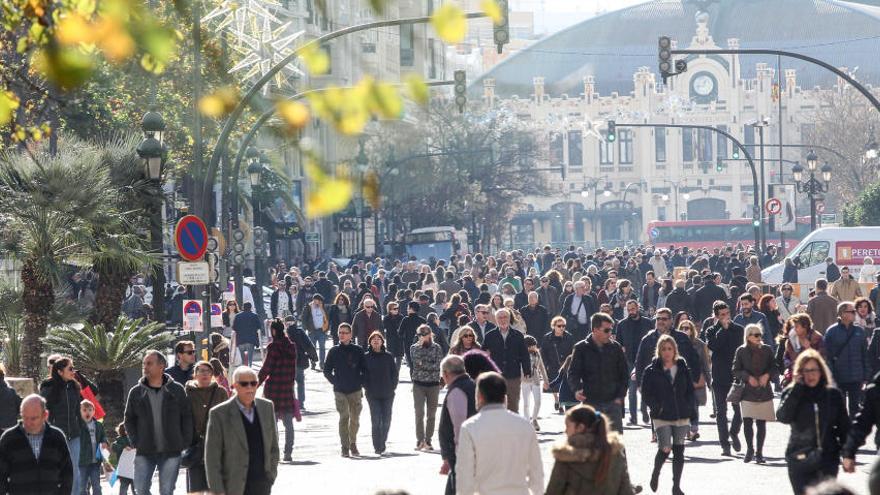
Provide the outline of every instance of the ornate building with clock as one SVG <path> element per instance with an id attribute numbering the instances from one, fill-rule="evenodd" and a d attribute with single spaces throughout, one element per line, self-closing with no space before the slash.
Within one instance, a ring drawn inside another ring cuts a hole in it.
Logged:
<path id="1" fill-rule="evenodd" d="M 516 115 L 545 137 L 545 151 L 534 165 L 555 195 L 524 198 L 509 230 L 513 246 L 528 247 L 544 243 L 610 246 L 651 241 L 647 223 L 656 220 L 706 220 L 751 218 L 753 213 L 753 181 L 749 167 L 727 138 L 711 130 L 667 128 L 661 124 L 704 124 L 730 133 L 750 150 L 758 167 L 764 141 L 765 184 L 792 183 L 791 170 L 795 162 L 803 162 L 808 149 L 784 148 L 780 161 L 778 143 L 810 145 L 813 112 L 831 93 L 845 90 L 833 74 L 801 61 L 741 55 L 693 55 L 687 58 L 687 71 L 662 84 L 656 72 L 658 35 L 670 35 L 680 48 L 794 48 L 838 66 L 859 67 L 859 80 L 870 83 L 880 79 L 880 66 L 873 55 L 880 49 L 875 33 L 880 24 L 880 8 L 858 3 L 796 0 L 717 2 L 694 2 L 686 0 L 657 0 L 592 19 L 542 40 L 495 67 L 471 85 L 472 95 Z M 609 119 L 616 123 L 616 139 L 612 142 L 605 138 Z M 803 39 L 778 39 L 776 33 L 802 33 Z M 833 40 L 841 37 L 850 40 L 843 51 Z M 658 124 L 650 127 L 627 127 L 631 124 Z"/>

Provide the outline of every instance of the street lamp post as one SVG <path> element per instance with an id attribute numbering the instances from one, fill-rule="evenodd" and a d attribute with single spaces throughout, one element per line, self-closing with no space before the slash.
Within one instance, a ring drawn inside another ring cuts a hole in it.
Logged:
<path id="1" fill-rule="evenodd" d="M 622 204 L 626 207 L 627 201 L 626 203 L 627 194 L 632 187 L 636 187 L 640 189 L 645 185 L 645 181 L 643 180 L 639 182 L 633 182 L 626 184 L 623 190 Z M 629 218 L 626 218 L 622 224 L 621 228 L 622 232 L 621 239 L 626 242 L 627 233 L 629 225 Z M 633 207 L 632 217 L 636 215 Z"/>
<path id="2" fill-rule="evenodd" d="M 611 185 L 606 176 L 595 178 L 588 178 L 588 182 L 585 184 L 585 188 L 581 192 L 581 196 L 586 199 L 589 195 L 589 190 L 593 189 L 594 208 L 592 218 L 592 227 L 594 239 L 594 249 L 599 248 L 598 217 L 598 187 L 600 183 L 604 182 L 603 196 L 608 197 L 611 195 Z"/>
<path id="3" fill-rule="evenodd" d="M 759 142 L 760 158 L 759 162 L 760 170 L 760 205 L 766 205 L 766 189 L 765 166 L 765 153 L 764 132 L 764 128 L 770 125 L 768 119 L 761 119 L 751 124 L 752 128 L 757 128 L 759 132 Z M 766 236 L 767 238 L 766 224 L 761 221 L 761 243 L 762 251 L 766 251 Z"/>
<path id="4" fill-rule="evenodd" d="M 262 177 L 264 169 L 268 164 L 269 160 L 265 152 L 259 152 L 256 159 L 252 159 L 247 169 L 248 176 L 251 187 L 251 206 L 253 214 L 253 221 L 254 227 L 253 231 L 254 249 L 254 274 L 256 290 L 256 294 L 253 294 L 257 313 L 262 319 L 266 317 L 263 301 L 263 285 L 262 276 L 264 269 L 262 265 L 267 241 L 266 231 L 261 226 L 262 208 L 260 197 L 262 190 Z"/>
<path id="5" fill-rule="evenodd" d="M 360 226 L 360 252 L 362 256 L 366 257 L 366 232 L 365 225 L 366 217 L 364 195 L 364 178 L 369 162 L 365 152 L 365 139 L 362 135 L 358 143 L 358 153 L 355 159 L 355 162 L 360 173 L 360 194 L 359 203 L 355 203 L 356 208 L 356 212 L 359 218 Z"/>
<path id="6" fill-rule="evenodd" d="M 811 151 L 807 156 L 807 168 L 809 173 L 809 177 L 805 182 L 803 177 L 804 169 L 801 165 L 797 164 L 792 169 L 798 192 L 806 193 L 810 200 L 811 231 L 815 230 L 817 225 L 816 204 L 816 200 L 819 195 L 828 192 L 832 171 L 832 167 L 826 163 L 819 170 L 821 174 L 821 180 L 817 179 L 816 175 L 818 164 L 817 156 Z"/>
<path id="7" fill-rule="evenodd" d="M 163 118 L 158 112 L 150 110 L 143 117 L 141 125 L 145 137 L 138 146 L 136 151 L 144 161 L 144 175 L 150 183 L 150 232 L 151 250 L 159 256 L 160 264 L 154 271 L 153 294 L 152 303 L 155 321 L 165 324 L 164 289 L 165 285 L 164 258 L 164 251 L 162 231 L 162 216 L 163 200 L 161 183 L 165 150 L 161 141 L 165 125 Z"/>
<path id="8" fill-rule="evenodd" d="M 669 184 L 673 189 L 675 209 L 675 219 L 676 221 L 680 220 L 679 203 L 679 190 L 687 186 L 687 178 L 684 178 L 677 181 L 675 181 L 668 179 L 663 179 L 664 182 Z M 687 201 L 690 199 L 690 194 L 686 191 L 680 195 Z M 668 196 L 664 195 L 664 200 L 669 200 Z"/>

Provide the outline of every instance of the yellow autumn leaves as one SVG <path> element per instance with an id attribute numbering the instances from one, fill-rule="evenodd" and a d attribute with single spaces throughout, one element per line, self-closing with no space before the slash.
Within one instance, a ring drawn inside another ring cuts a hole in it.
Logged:
<path id="1" fill-rule="evenodd" d="M 432 14 L 431 19 L 431 23 L 439 38 L 448 43 L 458 43 L 465 39 L 468 28 L 466 15 L 460 7 L 451 3 L 445 3 Z M 481 0 L 481 10 L 496 24 L 503 22 L 503 14 L 496 0 Z"/>

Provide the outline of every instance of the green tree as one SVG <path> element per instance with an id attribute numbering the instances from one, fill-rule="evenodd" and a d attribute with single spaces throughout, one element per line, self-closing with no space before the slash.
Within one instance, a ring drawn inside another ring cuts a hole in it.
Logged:
<path id="1" fill-rule="evenodd" d="M 123 381 L 125 369 L 139 367 L 145 351 L 150 349 L 167 350 L 174 338 L 173 334 L 162 331 L 162 325 L 157 323 L 143 324 L 142 320 L 129 320 L 123 317 L 110 327 L 88 324 L 59 326 L 51 328 L 43 341 L 46 346 L 64 355 L 71 357 L 78 368 L 94 378 L 102 397 L 102 403 L 108 416 L 107 424 L 115 425 L 120 421 L 123 415 L 125 396 Z"/>
<path id="2" fill-rule="evenodd" d="M 107 209 L 114 205 L 112 188 L 107 174 L 94 150 L 81 141 L 60 137 L 57 153 L 51 154 L 46 145 L 35 146 L 33 151 L 25 154 L 8 152 L 0 157 L 0 233 L 7 251 L 21 262 L 21 271 L 24 330 L 21 359 L 22 371 L 28 377 L 37 379 L 43 366 L 41 360 L 42 342 L 56 298 L 56 288 L 60 288 L 65 264 L 74 261 L 87 261 L 96 244 L 94 225 L 107 215 Z"/>
<path id="3" fill-rule="evenodd" d="M 845 226 L 880 226 L 880 182 L 875 182 L 863 190 L 854 201 L 843 209 L 843 219 L 842 221 Z"/>

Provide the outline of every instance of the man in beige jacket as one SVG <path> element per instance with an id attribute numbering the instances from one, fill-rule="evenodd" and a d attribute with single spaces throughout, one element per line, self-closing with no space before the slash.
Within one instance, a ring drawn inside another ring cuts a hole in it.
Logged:
<path id="1" fill-rule="evenodd" d="M 852 302 L 858 297 L 863 295 L 859 284 L 850 274 L 849 267 L 845 266 L 841 268 L 841 277 L 833 283 L 831 291 L 831 296 L 835 298 L 839 302 Z"/>
<path id="2" fill-rule="evenodd" d="M 279 442 L 273 405 L 271 401 L 255 397 L 259 381 L 257 375 L 250 367 L 241 366 L 234 371 L 232 386 L 236 392 L 232 398 L 214 407 L 209 414 L 204 456 L 208 487 L 212 493 L 230 495 L 268 495 L 276 478 L 279 459 Z"/>

